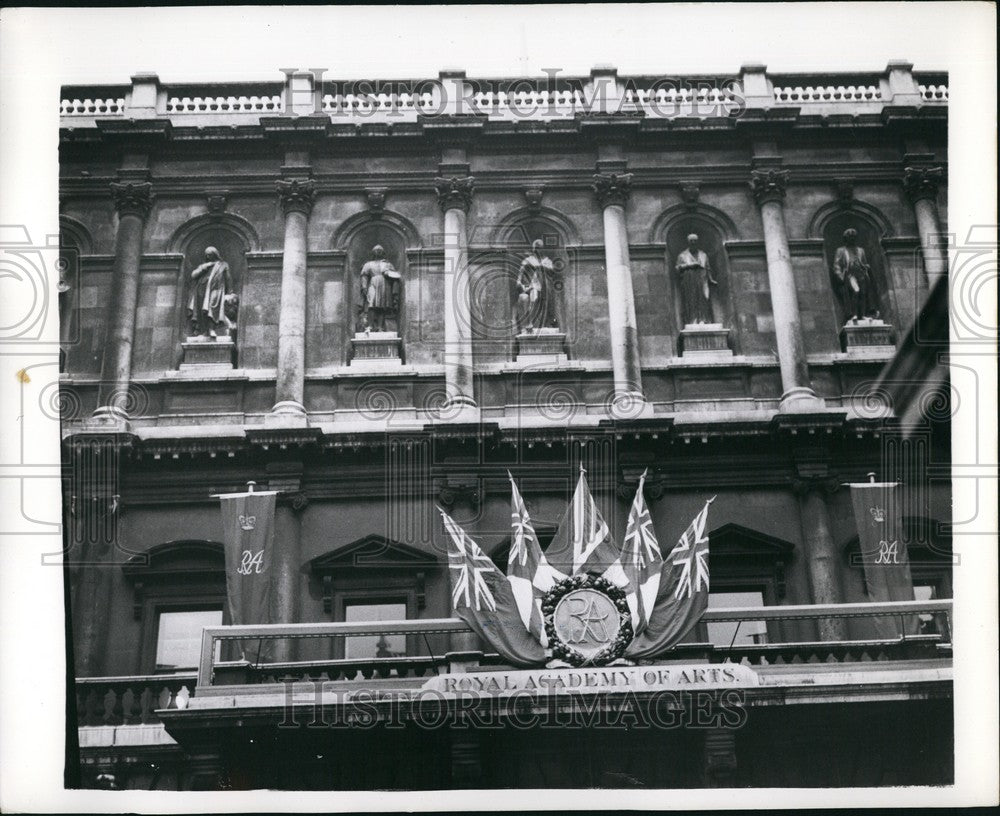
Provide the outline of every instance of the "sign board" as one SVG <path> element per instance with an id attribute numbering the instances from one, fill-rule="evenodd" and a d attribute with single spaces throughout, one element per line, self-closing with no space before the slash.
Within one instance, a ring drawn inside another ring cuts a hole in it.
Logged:
<path id="1" fill-rule="evenodd" d="M 665 690 L 699 690 L 737 688 L 760 685 L 759 676 L 745 665 L 726 663 L 722 664 L 702 664 L 639 666 L 608 666 L 596 668 L 567 668 L 443 674 L 431 678 L 422 686 L 422 690 L 432 690 L 447 694 L 473 692 L 488 695 L 501 695 L 524 691 L 535 693 L 624 692 L 649 692 Z"/>

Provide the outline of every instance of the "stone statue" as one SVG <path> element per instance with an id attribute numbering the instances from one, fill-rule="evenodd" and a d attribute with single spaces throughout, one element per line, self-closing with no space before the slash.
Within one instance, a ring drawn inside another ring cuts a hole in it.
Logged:
<path id="1" fill-rule="evenodd" d="M 387 331 L 386 322 L 387 318 L 397 321 L 397 332 L 401 275 L 385 257 L 385 249 L 380 245 L 375 245 L 372 249 L 372 259 L 363 265 L 360 276 L 361 307 L 364 311 L 364 333 Z"/>
<path id="2" fill-rule="evenodd" d="M 682 318 L 684 325 L 714 323 L 711 301 L 710 285 L 717 285 L 717 281 L 713 278 L 707 254 L 698 247 L 699 235 L 692 233 L 687 236 L 687 247 L 678 255 L 675 266 L 680 279 L 682 302 Z"/>
<path id="3" fill-rule="evenodd" d="M 214 338 L 221 334 L 228 335 L 231 328 L 235 327 L 235 313 L 237 297 L 232 291 L 232 281 L 229 265 L 221 257 L 217 249 L 210 246 L 205 249 L 206 261 L 191 271 L 192 289 L 188 305 L 188 313 L 191 323 L 191 335 Z"/>
<path id="4" fill-rule="evenodd" d="M 874 276 L 863 249 L 857 245 L 857 231 L 851 228 L 843 233 L 844 244 L 836 250 L 833 265 L 833 273 L 841 287 L 846 320 L 856 322 L 860 318 L 881 318 L 881 310 Z"/>
<path id="5" fill-rule="evenodd" d="M 544 328 L 561 328 L 561 319 L 559 304 L 559 295 L 556 285 L 556 271 L 551 259 L 543 255 L 544 242 L 537 238 L 532 244 L 532 252 L 522 260 L 517 277 L 517 300 L 515 308 L 515 326 L 518 333 L 532 332 Z"/>

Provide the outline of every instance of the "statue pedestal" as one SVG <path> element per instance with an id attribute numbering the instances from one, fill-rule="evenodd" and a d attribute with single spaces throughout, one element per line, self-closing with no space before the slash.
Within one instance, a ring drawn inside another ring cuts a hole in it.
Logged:
<path id="1" fill-rule="evenodd" d="M 850 321 L 845 324 L 841 332 L 841 337 L 844 351 L 848 353 L 860 354 L 865 353 L 882 352 L 890 354 L 895 353 L 895 345 L 893 327 L 880 319 L 872 318 L 862 318 L 855 321 Z"/>
<path id="2" fill-rule="evenodd" d="M 566 334 L 556 328 L 543 328 L 516 335 L 516 347 L 515 360 L 520 363 L 556 364 L 566 362 L 568 358 L 565 349 Z"/>
<path id="3" fill-rule="evenodd" d="M 232 338 L 228 336 L 222 336 L 214 338 L 198 337 L 189 337 L 182 343 L 183 353 L 183 360 L 180 366 L 180 370 L 196 370 L 203 369 L 210 370 L 233 369 L 234 345 Z"/>
<path id="4" fill-rule="evenodd" d="M 397 332 L 357 332 L 352 339 L 352 357 L 350 363 L 351 367 L 382 368 L 394 368 L 402 365 L 401 354 L 401 339 Z"/>
<path id="5" fill-rule="evenodd" d="M 729 330 L 721 324 L 688 324 L 680 331 L 680 356 L 691 358 L 720 358 L 732 357 L 733 353 L 728 344 Z"/>

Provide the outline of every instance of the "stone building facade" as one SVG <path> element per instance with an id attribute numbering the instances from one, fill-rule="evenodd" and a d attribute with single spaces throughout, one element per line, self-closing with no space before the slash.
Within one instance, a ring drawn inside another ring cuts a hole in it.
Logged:
<path id="1" fill-rule="evenodd" d="M 893 62 L 881 73 L 830 76 L 776 75 L 752 65 L 729 77 L 621 77 L 612 69 L 508 84 L 447 72 L 428 82 L 377 83 L 367 93 L 303 72 L 271 84 L 170 86 L 145 73 L 120 87 L 64 88 L 60 123 L 61 319 L 68 602 L 77 685 L 78 783 L 144 787 L 284 787 L 621 786 L 622 773 L 646 786 L 942 783 L 952 778 L 949 637 L 943 615 L 928 615 L 923 640 L 891 647 L 876 643 L 870 617 L 825 615 L 701 628 L 690 636 L 689 654 L 743 658 L 783 662 L 840 666 L 846 675 L 831 698 L 798 706 L 768 697 L 740 730 L 600 736 L 619 756 L 658 751 L 679 759 L 669 772 L 642 765 L 574 772 L 550 758 L 596 750 L 597 732 L 575 746 L 549 731 L 526 740 L 507 730 L 491 742 L 447 731 L 353 733 L 335 746 L 319 733 L 283 730 L 258 712 L 246 722 L 198 706 L 194 671 L 201 626 L 224 624 L 225 576 L 217 495 L 253 482 L 280 491 L 276 522 L 279 619 L 292 625 L 367 618 L 443 620 L 451 614 L 438 503 L 500 561 L 509 542 L 509 469 L 518 480 L 544 541 L 567 504 L 580 463 L 617 536 L 642 471 L 660 544 L 672 542 L 709 494 L 713 584 L 721 606 L 842 605 L 869 601 L 845 481 L 903 477 L 917 600 L 950 599 L 949 483 L 929 481 L 927 464 L 948 462 L 947 430 L 905 435 L 876 381 L 947 266 L 939 236 L 947 223 L 947 78 Z M 349 647 L 336 639 L 288 638 L 278 649 L 283 663 L 338 666 L 391 654 L 431 662 L 483 650 L 472 634 L 438 629 Z M 192 335 L 190 306 L 208 246 L 229 266 L 217 337 Z M 876 315 L 851 320 L 835 261 L 849 228 L 865 254 Z M 709 264 L 706 322 L 686 320 L 680 257 L 692 233 Z M 365 269 L 378 245 L 389 263 L 387 325 L 372 326 Z M 520 296 L 537 240 L 544 258 L 537 300 Z M 350 756 L 374 745 L 388 759 L 361 772 Z M 871 661 L 902 672 L 872 687 L 862 668 Z M 497 771 L 499 755 L 525 756 L 507 784 Z M 255 752 L 251 732 L 296 768 Z M 801 764 L 812 751 L 833 756 L 825 770 Z M 856 739 L 878 763 L 857 762 Z M 537 325 L 517 321 L 537 301 Z"/>

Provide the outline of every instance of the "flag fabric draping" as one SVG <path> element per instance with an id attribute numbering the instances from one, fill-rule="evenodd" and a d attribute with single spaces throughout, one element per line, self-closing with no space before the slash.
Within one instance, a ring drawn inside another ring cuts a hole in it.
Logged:
<path id="1" fill-rule="evenodd" d="M 620 551 L 614 542 L 609 529 L 590 492 L 582 466 L 573 498 L 546 553 L 549 563 L 558 570 L 568 575 L 593 573 L 597 575 L 603 575 L 610 570 L 610 574 L 605 576 L 621 587 L 625 584 L 619 559 Z"/>
<path id="2" fill-rule="evenodd" d="M 539 641 L 529 633 L 522 620 L 511 584 L 483 551 L 449 515 L 439 508 L 449 540 L 448 555 L 453 608 L 456 614 L 505 659 L 517 665 L 536 665 L 545 661 L 546 653 Z"/>
<path id="3" fill-rule="evenodd" d="M 507 578 L 511 586 L 522 622 L 527 630 L 544 646 L 548 646 L 541 607 L 543 597 L 559 581 L 567 577 L 549 564 L 540 546 L 526 506 L 512 477 L 508 471 L 512 489 L 511 513 L 512 519 L 512 536 L 507 568 Z"/>
<path id="4" fill-rule="evenodd" d="M 655 604 L 659 587 L 663 559 L 643 492 L 646 472 L 641 477 L 629 514 L 621 557 L 621 565 L 628 584 L 626 589 L 630 610 L 634 608 L 633 619 L 633 631 L 637 637 L 646 627 Z"/>
<path id="5" fill-rule="evenodd" d="M 709 593 L 709 540 L 706 532 L 708 509 L 714 498 L 708 500 L 681 536 L 678 542 L 663 560 L 656 599 L 644 631 L 634 639 L 624 654 L 627 658 L 636 659 L 656 656 L 673 647 L 690 631 L 707 609 Z"/>
<path id="6" fill-rule="evenodd" d="M 896 494 L 897 483 L 868 483 L 850 483 L 850 492 L 858 534 L 866 585 L 871 602 L 911 601 L 915 599 L 906 541 L 902 533 L 899 500 Z M 877 617 L 871 618 L 880 637 L 893 638 L 905 634 L 916 634 L 919 630 L 919 618 L 915 614 L 906 616 Z"/>
<path id="7" fill-rule="evenodd" d="M 272 592 L 272 565 L 274 545 L 274 518 L 277 492 L 271 491 L 220 495 L 225 556 L 227 600 L 231 624 L 269 624 L 278 622 Z M 273 653 L 274 640 L 240 642 L 244 658 L 252 662 L 269 659 Z"/>

